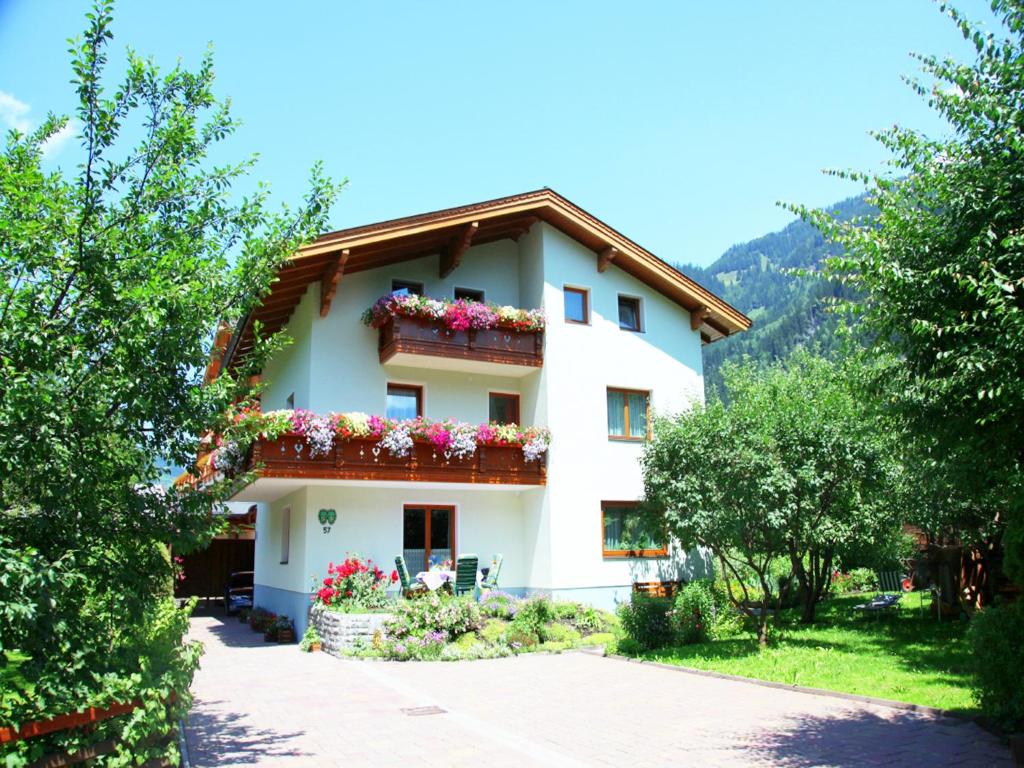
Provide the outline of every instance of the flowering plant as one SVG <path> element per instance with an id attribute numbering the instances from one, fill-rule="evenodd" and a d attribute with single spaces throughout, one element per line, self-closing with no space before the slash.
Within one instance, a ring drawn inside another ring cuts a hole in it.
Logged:
<path id="1" fill-rule="evenodd" d="M 378 329 L 392 317 L 401 316 L 443 322 L 447 328 L 457 331 L 499 328 L 530 332 L 544 330 L 546 320 L 543 310 L 538 309 L 528 310 L 462 299 L 454 300 L 430 298 L 413 294 L 386 294 L 362 314 L 363 324 Z"/>
<path id="2" fill-rule="evenodd" d="M 343 611 L 377 609 L 385 607 L 388 601 L 386 589 L 399 579 L 395 571 L 389 577 L 368 558 L 364 561 L 358 554 L 349 554 L 345 560 L 337 566 L 332 562 L 328 564 L 327 576 L 321 580 L 314 576 L 312 602 L 327 609 Z"/>

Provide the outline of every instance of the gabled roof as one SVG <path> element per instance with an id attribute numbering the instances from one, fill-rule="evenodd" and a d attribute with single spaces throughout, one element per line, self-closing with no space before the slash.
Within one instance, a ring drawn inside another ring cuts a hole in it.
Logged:
<path id="1" fill-rule="evenodd" d="M 443 275 L 455 269 L 468 247 L 508 238 L 516 241 L 538 221 L 547 222 L 595 252 L 595 270 L 603 272 L 612 265 L 634 276 L 691 312 L 691 324 L 706 344 L 750 327 L 752 321 L 732 306 L 619 232 L 549 188 L 539 190 L 478 203 L 326 233 L 304 247 L 278 272 L 278 279 L 260 307 L 239 325 L 227 346 L 224 363 L 229 366 L 234 357 L 252 348 L 252 320 L 258 320 L 269 334 L 284 328 L 310 283 L 321 282 L 321 314 L 329 308 L 338 281 L 345 275 L 439 253 Z"/>

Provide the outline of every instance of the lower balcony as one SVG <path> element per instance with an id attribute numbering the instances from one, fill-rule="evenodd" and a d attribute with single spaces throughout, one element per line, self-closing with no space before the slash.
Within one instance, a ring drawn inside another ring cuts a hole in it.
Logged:
<path id="1" fill-rule="evenodd" d="M 240 501 L 269 501 L 304 485 L 315 484 L 363 484 L 399 486 L 404 483 L 457 484 L 513 490 L 546 485 L 546 461 L 544 457 L 528 462 L 520 445 L 480 445 L 470 457 L 461 458 L 439 451 L 429 442 L 416 442 L 407 456 L 393 456 L 373 438 L 336 439 L 329 453 L 312 456 L 305 438 L 295 435 L 285 435 L 273 440 L 260 440 L 254 443 L 246 461 L 245 471 L 257 471 L 258 479 L 233 497 Z"/>
<path id="2" fill-rule="evenodd" d="M 386 320 L 379 328 L 379 357 L 381 364 L 453 370 L 508 376 L 521 376 L 531 373 L 543 365 L 543 330 L 525 331 L 505 328 L 454 330 L 440 321 L 415 317 L 395 316 Z"/>

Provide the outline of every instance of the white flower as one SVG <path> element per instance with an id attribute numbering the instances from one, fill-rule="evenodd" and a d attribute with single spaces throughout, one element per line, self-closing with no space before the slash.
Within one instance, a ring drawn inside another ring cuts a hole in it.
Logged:
<path id="1" fill-rule="evenodd" d="M 400 425 L 385 434 L 378 444 L 379 447 L 387 450 L 392 457 L 401 458 L 408 456 L 412 450 L 413 446 L 413 441 L 408 427 L 404 425 Z"/>

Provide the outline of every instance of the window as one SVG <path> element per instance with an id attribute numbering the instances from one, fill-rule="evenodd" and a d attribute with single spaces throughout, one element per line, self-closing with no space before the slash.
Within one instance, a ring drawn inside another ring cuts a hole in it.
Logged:
<path id="1" fill-rule="evenodd" d="M 282 510 L 281 529 L 281 545 L 280 564 L 288 564 L 289 560 L 290 548 L 291 507 Z"/>
<path id="2" fill-rule="evenodd" d="M 608 388 L 607 393 L 608 430 L 609 438 L 623 440 L 646 440 L 649 432 L 649 392 Z"/>
<path id="3" fill-rule="evenodd" d="M 391 293 L 400 293 L 404 292 L 422 296 L 424 293 L 424 283 L 394 279 L 392 279 Z"/>
<path id="4" fill-rule="evenodd" d="M 563 292 L 564 296 L 565 316 L 566 322 L 580 324 L 587 324 L 589 321 L 588 293 L 585 289 L 564 287 Z"/>
<path id="5" fill-rule="evenodd" d="M 447 560 L 454 562 L 454 530 L 455 508 L 450 506 L 437 506 L 409 505 L 404 507 L 403 516 L 403 555 L 411 575 L 427 570 L 432 562 L 441 563 Z"/>
<path id="6" fill-rule="evenodd" d="M 618 301 L 619 325 L 621 329 L 638 332 L 641 331 L 640 299 L 633 297 L 629 297 L 619 295 Z"/>
<path id="7" fill-rule="evenodd" d="M 484 302 L 484 291 L 482 290 L 463 288 L 454 288 L 454 296 L 455 300 L 463 300 L 479 302 Z"/>
<path id="8" fill-rule="evenodd" d="M 489 396 L 489 421 L 501 424 L 519 424 L 519 408 L 520 398 L 518 394 L 497 393 L 491 392 Z"/>
<path id="9" fill-rule="evenodd" d="M 412 419 L 423 415 L 423 390 L 422 386 L 395 384 L 388 383 L 387 387 L 386 408 L 386 417 L 390 419 Z"/>
<path id="10" fill-rule="evenodd" d="M 667 544 L 663 534 L 653 528 L 650 522 L 640 514 L 636 502 L 617 502 L 607 501 L 601 503 L 603 538 L 603 557 L 661 557 L 667 555 Z"/>

